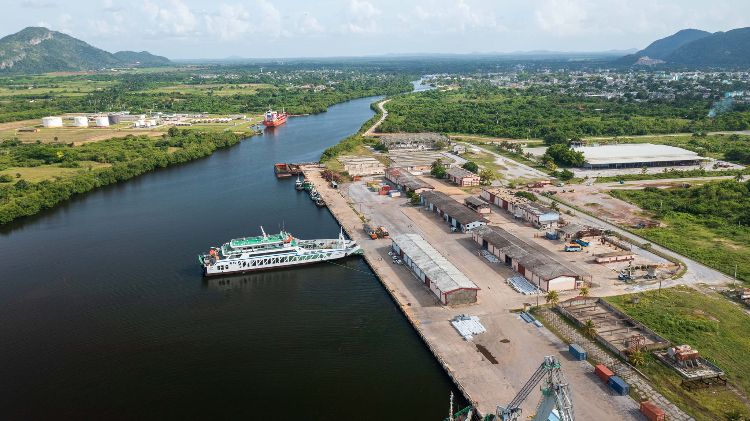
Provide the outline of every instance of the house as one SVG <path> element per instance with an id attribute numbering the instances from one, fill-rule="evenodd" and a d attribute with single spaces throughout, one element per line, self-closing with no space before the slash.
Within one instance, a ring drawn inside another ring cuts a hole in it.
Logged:
<path id="1" fill-rule="evenodd" d="M 544 228 L 551 228 L 556 227 L 561 215 L 556 211 L 547 206 L 534 202 L 529 201 L 518 206 L 517 208 L 520 213 L 520 217 L 537 227 Z"/>

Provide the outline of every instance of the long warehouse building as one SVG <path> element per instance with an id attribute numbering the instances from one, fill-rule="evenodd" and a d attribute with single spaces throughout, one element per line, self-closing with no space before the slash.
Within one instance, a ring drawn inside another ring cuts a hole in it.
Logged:
<path id="1" fill-rule="evenodd" d="M 464 233 L 481 226 L 486 225 L 489 221 L 477 212 L 460 203 L 451 197 L 439 191 L 426 191 L 421 194 L 421 203 L 431 211 L 439 214 L 453 229 Z"/>
<path id="2" fill-rule="evenodd" d="M 590 281 L 591 276 L 588 272 L 556 255 L 551 251 L 538 244 L 527 242 L 515 236 L 502 228 L 493 226 L 484 226 L 472 231 L 472 238 L 484 249 L 494 254 L 497 258 L 544 291 L 559 291 L 576 289 L 580 287 L 585 280 Z"/>
<path id="3" fill-rule="evenodd" d="M 574 150 L 582 153 L 585 159 L 584 168 L 595 169 L 638 168 L 647 167 L 663 167 L 697 165 L 708 158 L 700 157 L 697 153 L 682 148 L 665 145 L 644 143 L 642 144 L 624 144 L 595 146 L 575 147 Z"/>
<path id="4" fill-rule="evenodd" d="M 404 263 L 421 282 L 432 291 L 442 304 L 451 306 L 455 305 L 476 303 L 479 288 L 472 281 L 435 249 L 422 237 L 416 234 L 402 234 L 392 237 L 392 249 L 400 256 Z"/>

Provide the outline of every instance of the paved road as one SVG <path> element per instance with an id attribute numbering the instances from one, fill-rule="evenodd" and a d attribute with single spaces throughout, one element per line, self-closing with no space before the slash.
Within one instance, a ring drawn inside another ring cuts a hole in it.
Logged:
<path id="1" fill-rule="evenodd" d="M 379 135 L 375 131 L 382 123 L 387 117 L 388 113 L 384 106 L 388 102 L 392 99 L 387 99 L 378 103 L 377 106 L 382 114 L 379 120 L 372 125 L 362 136 L 368 136 L 370 137 Z"/>

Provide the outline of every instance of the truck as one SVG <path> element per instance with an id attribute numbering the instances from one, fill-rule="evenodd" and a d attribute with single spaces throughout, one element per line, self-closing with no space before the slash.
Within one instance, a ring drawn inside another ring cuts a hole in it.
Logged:
<path id="1" fill-rule="evenodd" d="M 565 245 L 564 251 L 569 252 L 578 252 L 582 250 L 582 246 L 580 244 L 574 243 L 569 243 Z"/>
<path id="2" fill-rule="evenodd" d="M 378 237 L 376 230 L 375 230 L 368 224 L 364 224 L 363 228 L 365 232 L 371 239 L 376 240 Z"/>
<path id="3" fill-rule="evenodd" d="M 576 239 L 575 238 L 574 243 L 576 243 L 583 247 L 587 247 L 591 244 L 590 243 L 581 239 Z"/>
<path id="4" fill-rule="evenodd" d="M 378 238 L 382 238 L 386 239 L 390 238 L 389 236 L 389 232 L 383 226 L 379 226 L 376 230 L 375 232 Z"/>

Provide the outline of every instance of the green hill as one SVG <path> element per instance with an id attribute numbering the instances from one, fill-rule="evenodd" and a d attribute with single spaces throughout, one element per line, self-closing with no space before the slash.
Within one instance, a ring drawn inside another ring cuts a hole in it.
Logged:
<path id="1" fill-rule="evenodd" d="M 28 27 L 15 34 L 9 35 L 0 39 L 0 74 L 41 73 L 56 71 L 69 71 L 92 70 L 133 65 L 133 62 L 140 62 L 144 65 L 161 65 L 168 64 L 169 60 L 163 57 L 154 56 L 146 52 L 137 53 L 133 52 L 120 52 L 120 57 L 92 46 L 83 41 L 62 33 L 41 27 Z"/>
<path id="2" fill-rule="evenodd" d="M 171 64 L 171 61 L 166 57 L 154 55 L 146 51 L 137 52 L 131 51 L 120 51 L 113 54 L 120 62 L 128 65 L 147 66 L 151 67 L 154 66 L 163 66 Z"/>
<path id="3" fill-rule="evenodd" d="M 665 58 L 668 63 L 696 66 L 708 66 L 723 67 L 746 66 L 750 65 L 750 27 L 736 29 L 725 32 L 717 32 L 708 37 L 704 37 L 684 45 L 678 48 Z"/>
<path id="4" fill-rule="evenodd" d="M 621 64 L 635 64 L 640 58 L 645 57 L 657 60 L 664 60 L 673 52 L 684 45 L 694 41 L 711 35 L 710 32 L 694 29 L 684 29 L 676 33 L 653 42 L 644 49 L 632 54 L 625 56 L 617 61 Z"/>

